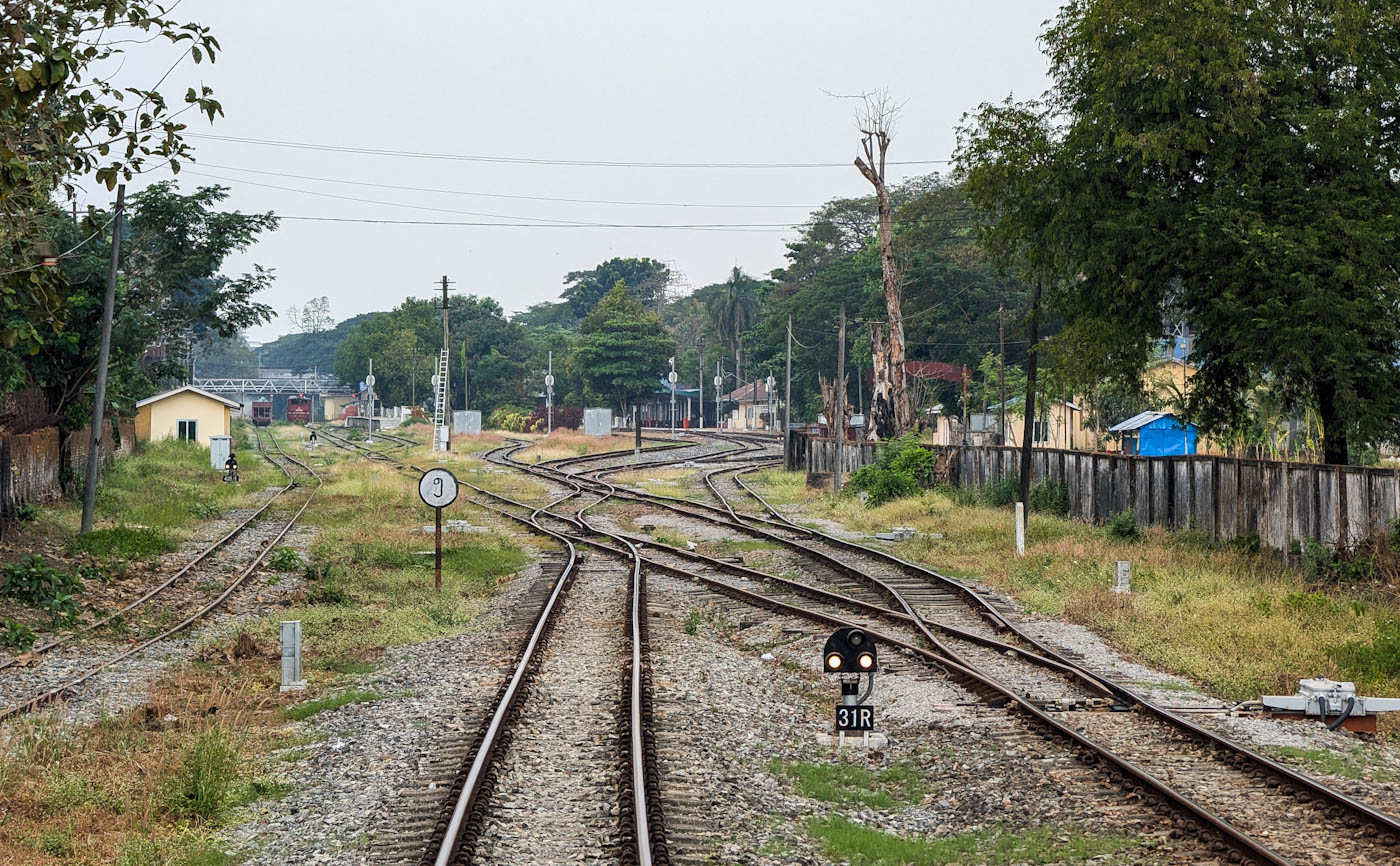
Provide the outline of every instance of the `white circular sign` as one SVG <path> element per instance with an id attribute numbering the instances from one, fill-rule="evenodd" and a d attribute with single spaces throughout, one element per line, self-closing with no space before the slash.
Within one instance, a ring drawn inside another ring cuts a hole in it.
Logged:
<path id="1" fill-rule="evenodd" d="M 675 371 L 671 371 L 668 376 L 670 383 L 675 384 L 678 380 L 678 375 Z"/>
<path id="2" fill-rule="evenodd" d="M 440 377 L 435 373 L 431 378 L 431 384 L 435 387 L 439 385 Z"/>
<path id="3" fill-rule="evenodd" d="M 427 505 L 440 508 L 451 504 L 458 496 L 458 482 L 454 475 L 448 470 L 443 468 L 434 468 L 426 472 L 421 478 L 418 486 L 420 497 Z"/>
<path id="4" fill-rule="evenodd" d="M 722 376 L 717 376 L 713 378 L 713 383 L 717 388 L 721 386 L 723 382 Z"/>
<path id="5" fill-rule="evenodd" d="M 775 386 L 776 382 L 775 377 L 769 376 L 766 381 L 767 387 L 771 390 Z"/>
<path id="6" fill-rule="evenodd" d="M 365 378 L 366 385 L 372 387 L 375 383 L 375 377 L 372 373 Z"/>
<path id="7" fill-rule="evenodd" d="M 552 387 L 555 383 L 555 377 L 551 374 L 545 376 L 544 380 L 547 387 Z"/>

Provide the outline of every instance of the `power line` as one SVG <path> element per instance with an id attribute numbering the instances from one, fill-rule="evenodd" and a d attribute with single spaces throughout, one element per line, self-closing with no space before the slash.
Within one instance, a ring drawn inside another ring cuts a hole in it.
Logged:
<path id="1" fill-rule="evenodd" d="M 400 220 L 396 219 L 328 217 L 278 214 L 276 218 L 280 220 L 399 225 L 452 226 L 504 228 L 605 228 L 660 229 L 747 232 L 779 232 L 788 230 L 793 227 L 749 227 L 731 224 L 634 224 L 612 223 L 513 223 L 468 221 Z"/>
<path id="2" fill-rule="evenodd" d="M 363 198 L 316 191 L 230 178 L 188 169 L 187 174 L 234 183 L 340 200 L 417 210 L 504 220 L 520 220 L 534 223 L 558 226 L 603 227 L 630 227 L 606 223 L 543 218 L 482 212 L 476 212 Z M 788 229 L 793 225 L 784 223 L 728 224 L 718 223 L 697 225 L 687 224 L 673 226 L 678 228 L 717 227 Z M 669 224 L 656 224 L 642 227 L 674 227 Z"/>
<path id="3" fill-rule="evenodd" d="M 803 163 L 799 162 L 660 162 L 536 158 L 455 154 L 318 144 L 313 143 L 184 132 L 184 136 L 215 141 L 331 152 L 402 157 L 408 158 L 494 163 L 501 164 L 548 165 L 587 167 L 722 169 L 794 169 L 817 168 L 851 168 L 852 162 Z M 950 164 L 953 160 L 943 159 L 892 161 L 887 165 L 923 165 Z"/>
<path id="4" fill-rule="evenodd" d="M 313 176 L 253 169 L 200 162 L 201 167 L 310 181 L 367 187 L 438 194 L 516 200 L 609 205 L 690 208 L 737 209 L 786 209 L 817 210 L 820 206 L 781 204 L 732 204 L 614 200 L 503 194 L 474 191 L 400 185 Z"/>

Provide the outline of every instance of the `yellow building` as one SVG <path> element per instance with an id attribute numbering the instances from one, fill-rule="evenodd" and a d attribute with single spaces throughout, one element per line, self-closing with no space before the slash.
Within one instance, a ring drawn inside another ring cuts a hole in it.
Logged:
<path id="1" fill-rule="evenodd" d="M 210 436 L 231 434 L 231 412 L 240 408 L 240 404 L 189 385 L 138 402 L 135 428 L 137 441 L 157 441 L 170 438 L 179 438 L 197 442 L 207 448 L 210 444 Z"/>

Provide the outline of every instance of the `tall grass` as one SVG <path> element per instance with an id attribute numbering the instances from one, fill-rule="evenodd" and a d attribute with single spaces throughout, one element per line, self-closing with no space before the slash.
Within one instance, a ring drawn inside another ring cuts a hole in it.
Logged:
<path id="1" fill-rule="evenodd" d="M 1087 625 L 1131 656 L 1197 681 L 1221 697 L 1242 700 L 1268 693 L 1292 693 L 1299 678 L 1320 675 L 1358 682 L 1358 688 L 1374 694 L 1400 695 L 1400 599 L 1358 588 L 1314 583 L 1298 570 L 1269 555 L 1196 543 L 1187 535 L 1145 526 L 1138 538 L 1112 538 L 1108 529 L 1035 512 L 1028 519 L 1027 556 L 1015 558 L 1013 517 L 1007 510 L 959 501 L 944 492 L 928 492 L 872 508 L 800 487 L 801 474 L 770 471 L 757 475 L 761 492 L 802 502 L 804 513 L 838 521 L 854 531 L 874 532 L 899 524 L 943 537 L 920 536 L 897 545 L 894 552 L 949 574 L 982 580 L 1016 596 L 1031 612 Z M 1132 594 L 1125 596 L 1112 593 L 1115 560 L 1132 562 Z"/>

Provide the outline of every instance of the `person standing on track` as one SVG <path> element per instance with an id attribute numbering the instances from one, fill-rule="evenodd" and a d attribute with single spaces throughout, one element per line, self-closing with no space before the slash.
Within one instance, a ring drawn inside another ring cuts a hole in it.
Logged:
<path id="1" fill-rule="evenodd" d="M 228 482 L 239 482 L 238 467 L 236 456 L 231 450 L 229 455 L 225 462 L 225 473 L 224 480 Z"/>

